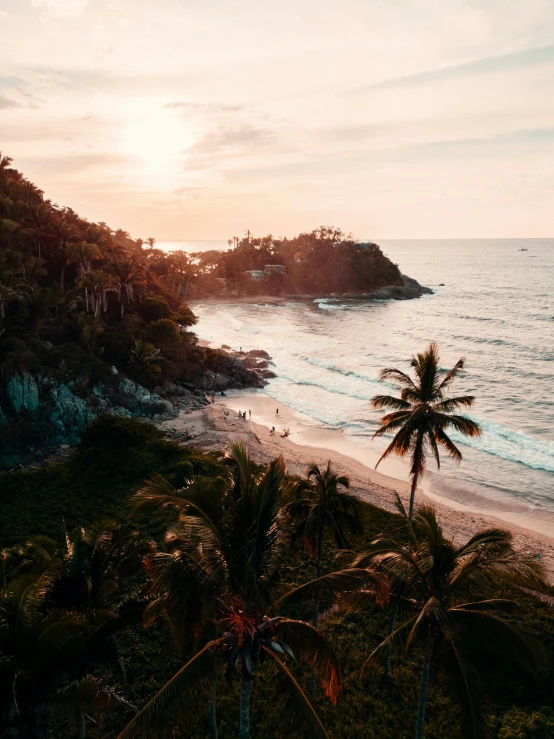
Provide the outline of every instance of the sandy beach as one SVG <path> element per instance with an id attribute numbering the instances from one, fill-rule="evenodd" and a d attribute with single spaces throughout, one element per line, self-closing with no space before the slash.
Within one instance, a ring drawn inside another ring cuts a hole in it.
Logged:
<path id="1" fill-rule="evenodd" d="M 224 397 L 216 397 L 215 403 L 198 411 L 181 413 L 177 418 L 160 424 L 167 431 L 187 432 L 193 437 L 186 444 L 207 451 L 224 449 L 229 441 L 240 440 L 246 443 L 250 453 L 256 462 L 265 463 L 282 454 L 290 473 L 302 475 L 311 462 L 325 465 L 329 459 L 337 471 L 350 477 L 352 491 L 363 500 L 390 511 L 394 510 L 395 493 L 399 494 L 406 505 L 409 499 L 409 483 L 401 478 L 406 476 L 406 467 L 400 462 L 394 460 L 386 467 L 387 475 L 374 469 L 376 455 L 370 459 L 366 449 L 357 447 L 339 432 L 310 424 L 310 419 L 268 397 L 262 392 L 237 392 Z M 461 544 L 479 530 L 492 527 L 508 528 L 512 531 L 517 548 L 527 553 L 538 554 L 549 572 L 554 576 L 554 538 L 541 529 L 549 529 L 552 522 L 533 519 L 528 513 L 510 510 L 492 515 L 437 495 L 424 483 L 417 493 L 416 503 L 436 506 L 445 533 Z M 247 421 L 237 417 L 238 410 L 247 411 Z M 280 436 L 285 428 L 289 429 L 289 437 Z M 272 436 L 269 431 L 273 425 L 277 432 Z M 248 420 L 248 410 L 252 411 L 252 420 Z"/>

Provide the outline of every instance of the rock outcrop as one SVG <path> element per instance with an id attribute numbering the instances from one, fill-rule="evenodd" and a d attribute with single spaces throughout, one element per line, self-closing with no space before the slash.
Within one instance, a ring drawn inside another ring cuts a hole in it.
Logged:
<path id="1" fill-rule="evenodd" d="M 51 443 L 72 443 L 78 440 L 80 431 L 88 425 L 97 415 L 82 398 L 74 394 L 65 383 L 51 388 L 49 392 L 50 398 L 48 417 L 52 425 L 53 435 L 50 439 Z"/>
<path id="2" fill-rule="evenodd" d="M 118 390 L 122 406 L 130 411 L 135 415 L 150 417 L 157 421 L 175 417 L 176 413 L 172 404 L 169 400 L 162 399 L 158 394 L 152 393 L 142 386 L 125 377 L 120 383 Z"/>
<path id="3" fill-rule="evenodd" d="M 40 402 L 39 397 L 39 389 L 35 378 L 25 371 L 19 374 L 15 374 L 7 381 L 6 392 L 7 398 L 16 414 L 18 414 L 24 411 L 31 413 L 38 411 Z"/>
<path id="4" fill-rule="evenodd" d="M 387 300 L 391 299 L 398 300 L 405 300 L 418 298 L 427 294 L 433 294 L 433 290 L 422 285 L 414 279 L 402 274 L 404 285 L 400 286 L 390 286 L 379 289 L 370 295 L 375 299 L 380 300 Z"/>
<path id="5" fill-rule="evenodd" d="M 163 385 L 150 390 L 119 372 L 116 367 L 105 367 L 102 381 L 91 381 L 85 374 L 69 373 L 65 369 L 49 370 L 43 368 L 34 374 L 25 370 L 14 373 L 0 390 L 0 467 L 11 467 L 35 454 L 42 455 L 48 446 L 49 451 L 77 443 L 81 433 L 98 415 L 106 412 L 136 418 L 148 418 L 157 422 L 174 418 L 180 410 L 193 411 L 209 403 L 205 395 L 233 388 L 264 387 L 264 378 L 273 376 L 268 367 L 266 352 L 250 352 L 248 356 L 217 350 L 210 350 L 204 373 L 192 383 L 166 381 Z"/>

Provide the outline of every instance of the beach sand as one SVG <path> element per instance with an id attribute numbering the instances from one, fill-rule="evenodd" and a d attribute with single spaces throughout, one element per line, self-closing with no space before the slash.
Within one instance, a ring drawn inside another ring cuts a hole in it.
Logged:
<path id="1" fill-rule="evenodd" d="M 183 443 L 206 451 L 223 450 L 230 441 L 244 441 L 256 463 L 267 463 L 274 458 L 283 455 L 290 473 L 302 476 L 310 463 L 326 464 L 329 459 L 337 472 L 349 476 L 352 491 L 363 500 L 390 511 L 395 511 L 395 493 L 399 494 L 405 506 L 408 506 L 410 486 L 407 480 L 399 479 L 406 476 L 406 465 L 393 459 L 386 467 L 387 475 L 373 469 L 378 456 L 369 454 L 367 450 L 354 444 L 340 432 L 315 425 L 312 420 L 259 392 L 231 392 L 226 397 L 216 396 L 215 403 L 197 411 L 180 413 L 177 418 L 160 424 L 165 430 L 187 431 L 193 438 Z M 513 533 L 515 546 L 526 553 L 540 553 L 541 561 L 554 579 L 554 538 L 540 530 L 534 530 L 535 521 L 519 512 L 507 508 L 499 517 L 439 496 L 424 484 L 417 492 L 415 505 L 430 504 L 437 509 L 440 522 L 446 534 L 460 545 L 481 529 L 494 527 L 507 528 Z M 237 419 L 237 410 L 252 410 L 252 420 Z M 280 437 L 284 429 L 289 427 L 290 435 L 286 438 Z M 276 435 L 270 435 L 269 430 L 273 424 L 276 428 Z"/>

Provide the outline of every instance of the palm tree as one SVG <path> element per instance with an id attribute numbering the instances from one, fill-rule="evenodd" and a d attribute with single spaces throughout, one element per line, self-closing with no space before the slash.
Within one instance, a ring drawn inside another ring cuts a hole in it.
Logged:
<path id="1" fill-rule="evenodd" d="M 0 716 L 0 730 L 3 734 L 15 729 L 20 739 L 40 739 L 47 736 L 49 718 L 55 710 L 68 710 L 74 716 L 85 711 L 102 710 L 127 703 L 91 676 L 68 682 L 68 676 L 80 660 L 91 633 L 92 623 L 85 614 L 49 607 L 49 599 L 56 570 L 47 565 L 42 571 L 30 571 L 10 581 L 0 593 L 0 648 L 3 677 L 1 684 L 4 694 L 0 696 L 0 702 L 10 708 Z M 80 728 L 80 737 L 84 736 Z"/>
<path id="2" fill-rule="evenodd" d="M 67 253 L 66 265 L 77 264 L 78 273 L 81 277 L 87 272 L 91 270 L 91 266 L 93 261 L 102 259 L 102 254 L 99 247 L 95 244 L 83 241 L 70 244 Z"/>
<path id="3" fill-rule="evenodd" d="M 322 576 L 322 564 L 323 542 L 326 529 L 331 530 L 338 548 L 344 549 L 350 547 L 344 530 L 354 534 L 362 532 L 362 514 L 360 502 L 355 496 L 348 493 L 349 477 L 339 476 L 333 471 L 330 460 L 323 471 L 315 462 L 308 468 L 305 479 L 298 482 L 294 488 L 298 498 L 287 507 L 288 513 L 297 521 L 293 533 L 293 539 L 300 539 L 306 546 L 310 554 L 316 558 L 317 566 L 317 579 Z M 317 629 L 319 613 L 319 603 L 317 597 L 313 604 L 312 624 Z M 315 674 L 312 678 L 312 696 L 315 697 L 316 691 Z"/>
<path id="4" fill-rule="evenodd" d="M 516 659 L 523 667 L 533 671 L 538 670 L 540 662 L 535 643 L 506 613 L 518 607 L 515 602 L 486 596 L 491 587 L 503 583 L 545 588 L 544 571 L 536 561 L 523 557 L 513 549 L 511 532 L 499 529 L 481 530 L 465 544 L 457 546 L 444 535 L 433 508 L 423 506 L 409 525 L 414 545 L 408 548 L 391 540 L 378 540 L 372 544 L 368 552 L 357 557 L 352 566 L 359 567 L 377 564 L 391 578 L 393 594 L 401 605 L 406 618 L 369 656 L 361 670 L 386 650 L 393 641 L 404 641 L 406 650 L 418 641 L 423 644 L 425 654 L 421 678 L 415 737 L 422 739 L 428 686 L 431 669 L 448 666 L 459 689 L 465 723 L 464 737 L 479 737 L 485 725 L 484 718 L 477 701 L 463 653 L 462 635 L 483 649 L 495 649 Z"/>
<path id="5" fill-rule="evenodd" d="M 135 259 L 131 258 L 121 262 L 116 263 L 115 268 L 120 281 L 117 284 L 117 293 L 120 306 L 120 321 L 123 321 L 124 314 L 126 305 L 129 305 L 134 295 L 135 288 L 143 286 L 146 284 L 144 267 Z"/>
<path id="6" fill-rule="evenodd" d="M 152 590 L 158 597 L 147 610 L 146 619 L 164 614 L 185 639 L 200 622 L 215 624 L 212 638 L 142 710 L 120 735 L 121 739 L 134 737 L 147 727 L 155 731 L 163 721 L 168 705 L 176 706 L 183 716 L 190 706 L 183 704 L 188 695 L 197 695 L 202 688 L 213 691 L 218 662 L 225 662 L 227 678 L 231 679 L 238 667 L 240 683 L 240 739 L 249 737 L 251 680 L 266 659 L 279 668 L 279 689 L 289 708 L 282 720 L 293 730 L 309 730 L 312 737 L 326 737 L 325 732 L 308 698 L 285 664 L 284 657 L 299 658 L 314 666 L 321 680 L 325 693 L 335 702 L 339 685 L 338 664 L 322 635 L 309 624 L 271 614 L 283 597 L 280 570 L 287 540 L 282 527 L 282 499 L 287 484 L 283 459 L 276 459 L 262 472 L 256 468 L 243 445 L 231 445 L 227 461 L 228 477 L 214 480 L 197 479 L 179 491 L 162 478 L 153 479 L 137 494 L 135 511 L 169 508 L 181 511 L 179 526 L 172 533 L 173 543 L 168 553 L 158 553 L 148 560 L 148 569 L 153 583 Z M 334 592 L 341 588 L 358 586 L 366 572 L 349 570 L 297 588 L 285 595 L 290 598 L 313 597 L 314 592 Z M 211 737 L 218 736 L 212 709 Z"/>
<path id="7" fill-rule="evenodd" d="M 151 251 L 154 249 L 154 246 L 156 242 L 156 239 L 152 237 L 148 237 L 146 240 L 146 241 L 148 244 Z"/>
<path id="8" fill-rule="evenodd" d="M 381 425 L 374 434 L 374 439 L 395 430 L 395 436 L 378 461 L 376 467 L 392 453 L 402 457 L 409 455 L 411 464 L 410 468 L 411 488 L 409 510 L 409 519 L 413 516 L 415 494 L 418 482 L 425 470 L 428 453 L 432 453 L 440 469 L 439 447 L 444 448 L 451 458 L 459 462 L 462 458 L 462 453 L 445 431 L 450 428 L 468 437 L 480 436 L 481 432 L 479 425 L 465 416 L 454 413 L 463 407 L 471 407 L 475 396 L 468 395 L 446 398 L 445 393 L 464 367 L 465 359 L 461 357 L 450 371 L 441 376 L 439 368 L 439 355 L 437 345 L 432 342 L 425 352 L 413 357 L 410 363 L 416 373 L 414 379 L 400 370 L 393 368 L 384 368 L 380 374 L 380 381 L 390 381 L 400 389 L 400 397 L 385 395 L 374 396 L 370 402 L 374 409 L 387 408 L 393 410 L 381 419 Z"/>

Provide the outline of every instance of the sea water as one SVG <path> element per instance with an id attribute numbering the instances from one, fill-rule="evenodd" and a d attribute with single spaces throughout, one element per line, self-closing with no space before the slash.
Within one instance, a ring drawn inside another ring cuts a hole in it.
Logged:
<path id="1" fill-rule="evenodd" d="M 271 355 L 277 377 L 265 388 L 268 395 L 310 416 L 316 423 L 340 429 L 357 443 L 382 452 L 388 439 L 371 440 L 381 414 L 370 409 L 371 396 L 395 391 L 378 380 L 380 368 L 395 367 L 409 371 L 409 358 L 433 340 L 439 344 L 442 369 L 449 369 L 461 355 L 466 358 L 466 369 L 452 388 L 452 395 L 473 394 L 477 400 L 467 414 L 479 422 L 484 433 L 478 439 L 467 439 L 453 432 L 452 437 L 463 452 L 463 462 L 458 467 L 445 457 L 434 489 L 463 503 L 469 494 L 497 506 L 524 505 L 527 510 L 554 512 L 554 240 L 507 240 L 382 241 L 383 251 L 408 275 L 435 290 L 435 294 L 410 301 L 365 301 L 321 298 L 310 301 L 291 301 L 280 304 L 220 304 L 207 302 L 194 305 L 199 321 L 196 329 L 199 337 L 235 347 L 264 349 Z"/>

